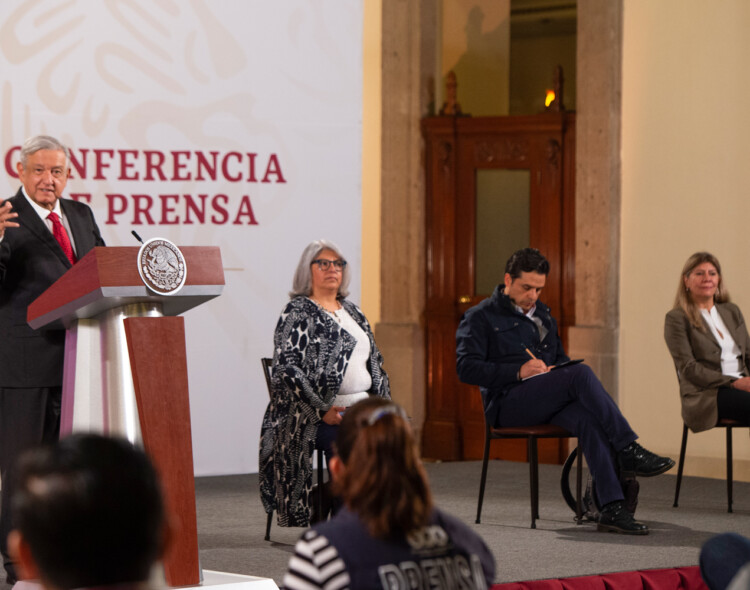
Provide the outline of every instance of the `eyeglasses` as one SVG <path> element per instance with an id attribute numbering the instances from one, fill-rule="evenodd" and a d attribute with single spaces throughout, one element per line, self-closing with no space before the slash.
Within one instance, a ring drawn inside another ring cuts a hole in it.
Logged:
<path id="1" fill-rule="evenodd" d="M 312 263 L 317 264 L 319 269 L 322 271 L 327 271 L 333 264 L 335 271 L 343 271 L 347 264 L 347 261 L 339 259 L 337 260 L 320 259 L 312 260 Z"/>

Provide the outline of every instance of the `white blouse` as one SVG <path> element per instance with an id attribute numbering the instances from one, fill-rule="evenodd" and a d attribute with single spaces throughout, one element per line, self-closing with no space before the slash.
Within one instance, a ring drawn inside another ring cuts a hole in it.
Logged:
<path id="1" fill-rule="evenodd" d="M 729 331 L 718 312 L 716 306 L 713 306 L 710 311 L 701 308 L 701 313 L 708 325 L 714 337 L 721 348 L 721 358 L 722 374 L 733 377 L 738 378 L 742 377 L 741 350 L 732 337 Z"/>
<path id="2" fill-rule="evenodd" d="M 368 336 L 349 313 L 343 307 L 335 312 L 328 312 L 341 326 L 345 330 L 357 340 L 337 395 L 334 401 L 335 406 L 349 407 L 361 400 L 369 397 L 368 391 L 372 388 L 372 378 L 367 366 L 370 355 L 370 342 Z"/>

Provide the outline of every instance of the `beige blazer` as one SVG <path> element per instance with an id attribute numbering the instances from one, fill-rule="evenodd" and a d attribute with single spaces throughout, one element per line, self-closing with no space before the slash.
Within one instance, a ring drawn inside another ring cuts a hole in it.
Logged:
<path id="1" fill-rule="evenodd" d="M 693 327 L 682 309 L 674 309 L 666 314 L 664 333 L 666 343 L 674 361 L 679 381 L 683 420 L 692 431 L 698 432 L 714 428 L 718 419 L 717 394 L 719 387 L 728 387 L 735 379 L 721 373 L 721 348 L 703 319 L 705 332 Z M 745 372 L 749 375 L 748 368 L 750 364 L 750 338 L 740 309 L 732 303 L 716 304 L 718 312 L 741 351 Z"/>

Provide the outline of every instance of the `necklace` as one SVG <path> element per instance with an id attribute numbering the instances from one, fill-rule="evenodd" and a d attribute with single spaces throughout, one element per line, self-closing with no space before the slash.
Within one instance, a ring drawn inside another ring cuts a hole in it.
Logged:
<path id="1" fill-rule="evenodd" d="M 337 307 L 334 309 L 329 309 L 324 305 L 312 297 L 308 298 L 315 303 L 320 309 L 326 312 L 332 316 L 338 323 L 342 323 L 338 313 L 342 308 L 341 304 L 337 299 L 336 301 Z"/>

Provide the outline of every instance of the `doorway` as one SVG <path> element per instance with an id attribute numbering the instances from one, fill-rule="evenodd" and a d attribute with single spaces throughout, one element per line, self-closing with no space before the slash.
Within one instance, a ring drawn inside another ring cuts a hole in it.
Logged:
<path id="1" fill-rule="evenodd" d="M 432 117 L 422 120 L 422 130 L 425 141 L 427 205 L 426 209 L 427 279 L 425 316 L 426 336 L 426 418 L 423 433 L 423 456 L 438 459 L 480 459 L 484 441 L 483 409 L 478 388 L 458 382 L 455 369 L 455 332 L 463 312 L 488 296 L 502 279 L 505 261 L 515 250 L 529 246 L 540 249 L 552 266 L 542 298 L 559 322 L 564 345 L 567 327 L 574 324 L 574 217 L 575 113 L 553 112 L 529 116 L 491 117 Z M 550 439 L 539 445 L 540 461 L 558 463 L 568 454 L 559 441 Z M 526 460 L 526 450 L 522 440 L 515 447 L 511 440 L 495 453 L 497 458 Z"/>

